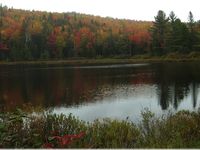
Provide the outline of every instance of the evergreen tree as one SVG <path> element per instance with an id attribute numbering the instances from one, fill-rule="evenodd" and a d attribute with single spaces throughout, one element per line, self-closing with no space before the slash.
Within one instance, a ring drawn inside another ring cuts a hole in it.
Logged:
<path id="1" fill-rule="evenodd" d="M 189 12 L 188 21 L 189 35 L 189 39 L 188 44 L 190 51 L 199 51 L 200 49 L 198 42 L 199 43 L 198 33 L 195 29 L 195 27 L 196 23 L 195 23 L 193 15 L 191 11 Z"/>
<path id="2" fill-rule="evenodd" d="M 170 22 L 173 24 L 177 18 L 174 12 L 172 11 L 171 10 L 169 17 Z"/>
<path id="3" fill-rule="evenodd" d="M 155 22 L 153 22 L 153 27 L 151 28 L 152 40 L 152 45 L 153 53 L 157 55 L 161 55 L 164 54 L 164 53 L 166 49 L 166 37 L 168 29 L 168 26 L 169 18 L 165 16 L 167 15 L 161 10 L 159 10 L 157 16 L 155 18 Z"/>
<path id="4" fill-rule="evenodd" d="M 176 17 L 175 13 L 172 11 L 169 16 L 170 21 L 169 24 L 169 28 L 167 36 L 167 44 L 166 42 L 167 47 L 167 51 L 170 52 L 175 52 L 177 51 L 182 52 L 186 52 L 188 49 L 188 34 L 189 32 L 187 26 L 183 23 L 182 23 L 180 19 Z"/>

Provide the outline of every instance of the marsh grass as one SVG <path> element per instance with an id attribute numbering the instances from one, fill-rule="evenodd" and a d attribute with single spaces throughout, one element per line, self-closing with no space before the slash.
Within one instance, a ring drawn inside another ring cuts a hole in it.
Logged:
<path id="1" fill-rule="evenodd" d="M 15 112 L 3 113 L 0 116 L 0 148 L 39 148 L 43 147 L 48 148 L 200 148 L 200 111 L 193 112 L 185 111 L 181 111 L 175 114 L 169 113 L 160 117 L 156 117 L 153 113 L 148 110 L 141 111 L 142 119 L 138 124 L 135 124 L 129 120 L 123 120 L 123 121 L 107 119 L 100 120 L 96 120 L 93 122 L 86 122 L 82 121 L 70 114 L 69 116 L 52 114 L 48 112 L 44 112 L 40 115 L 30 115 L 19 109 L 18 108 Z"/>

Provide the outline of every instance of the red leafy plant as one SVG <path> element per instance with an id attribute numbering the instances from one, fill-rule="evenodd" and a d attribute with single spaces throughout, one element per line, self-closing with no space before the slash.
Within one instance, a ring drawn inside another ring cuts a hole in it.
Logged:
<path id="1" fill-rule="evenodd" d="M 43 146 L 41 147 L 46 148 L 56 148 L 56 147 L 60 148 L 64 148 L 69 146 L 74 140 L 82 138 L 85 134 L 86 133 L 82 132 L 78 134 L 68 135 L 68 134 L 61 136 L 55 136 L 49 137 L 47 142 L 43 144 Z"/>

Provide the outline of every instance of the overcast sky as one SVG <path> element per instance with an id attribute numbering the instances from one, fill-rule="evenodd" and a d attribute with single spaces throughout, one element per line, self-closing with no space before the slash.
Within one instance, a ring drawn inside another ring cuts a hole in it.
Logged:
<path id="1" fill-rule="evenodd" d="M 173 10 L 178 17 L 183 21 L 188 21 L 188 15 L 189 11 L 192 11 L 195 20 L 200 20 L 200 0 L 0 0 L 0 3 L 9 7 L 34 10 L 42 10 L 56 12 L 69 12 L 73 11 L 83 13 L 97 15 L 105 17 L 108 16 L 116 18 L 122 18 L 138 20 L 145 20 L 150 21 L 154 20 L 154 16 L 156 15 L 158 10 L 164 10 L 167 15 Z"/>

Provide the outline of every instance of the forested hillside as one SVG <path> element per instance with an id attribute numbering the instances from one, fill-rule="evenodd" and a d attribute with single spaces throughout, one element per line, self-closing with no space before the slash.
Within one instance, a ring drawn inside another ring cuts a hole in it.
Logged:
<path id="1" fill-rule="evenodd" d="M 191 13 L 189 23 L 183 23 L 172 12 L 168 18 L 163 11 L 159 11 L 155 18 L 155 22 L 139 21 L 127 20 L 108 18 L 104 18 L 97 16 L 88 15 L 71 12 L 72 13 L 55 13 L 35 11 L 28 11 L 8 8 L 5 6 L 1 6 L 0 11 L 1 15 L 0 22 L 0 28 L 1 32 L 0 37 L 0 60 L 9 60 L 13 61 L 20 60 L 56 59 L 62 59 L 74 57 L 100 57 L 123 56 L 131 56 L 139 54 L 144 54 L 146 53 L 154 55 L 162 55 L 171 52 L 177 51 L 186 53 L 192 51 L 199 51 L 199 38 L 200 24 L 194 21 Z"/>
<path id="2" fill-rule="evenodd" d="M 152 23 L 146 22 L 114 19 L 75 13 L 53 13 L 34 11 L 28 11 L 13 9 L 9 9 L 3 6 L 1 9 L 2 16 L 1 21 L 1 43 L 0 47 L 1 53 L 1 59 L 8 57 L 13 60 L 21 60 L 56 58 L 79 57 L 109 56 L 118 55 L 131 55 L 143 53 L 149 49 L 149 40 L 150 38 L 148 30 Z"/>

